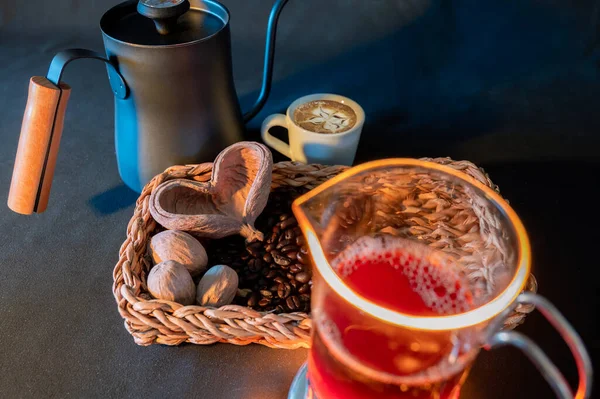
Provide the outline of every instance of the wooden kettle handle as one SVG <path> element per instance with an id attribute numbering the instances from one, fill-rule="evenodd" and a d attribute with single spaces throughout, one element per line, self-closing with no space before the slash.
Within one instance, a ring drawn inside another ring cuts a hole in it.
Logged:
<path id="1" fill-rule="evenodd" d="M 8 200 L 8 207 L 15 212 L 23 214 L 41 213 L 46 209 L 48 202 L 64 121 L 65 112 L 71 89 L 67 84 L 61 83 L 59 88 L 45 77 L 35 76 L 30 79 L 28 98 L 23 119 Z"/>

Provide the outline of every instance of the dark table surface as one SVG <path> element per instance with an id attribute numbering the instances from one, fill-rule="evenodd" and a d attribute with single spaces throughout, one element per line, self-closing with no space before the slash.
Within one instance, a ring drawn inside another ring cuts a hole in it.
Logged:
<path id="1" fill-rule="evenodd" d="M 476 7 L 473 2 L 455 1 L 451 8 L 434 8 L 397 24 L 401 2 L 375 2 L 381 9 L 354 2 L 356 14 L 340 7 L 341 16 L 354 16 L 330 35 L 322 15 L 309 33 L 303 29 L 313 21 L 306 2 L 293 4 L 284 14 L 273 93 L 264 111 L 249 125 L 247 139 L 258 139 L 257 125 L 267 114 L 283 110 L 293 99 L 311 92 L 336 92 L 352 97 L 364 106 L 368 117 L 356 162 L 385 157 L 451 156 L 456 159 L 468 159 L 484 166 L 524 221 L 532 241 L 535 274 L 542 293 L 561 309 L 583 338 L 596 364 L 600 359 L 600 336 L 598 326 L 598 269 L 600 174 L 600 84 L 595 53 L 586 48 L 589 31 L 584 25 L 593 9 L 561 9 L 556 2 L 491 1 Z M 111 292 L 112 272 L 136 196 L 120 183 L 114 157 L 112 101 L 103 66 L 89 60 L 70 65 L 64 79 L 73 87 L 49 208 L 43 215 L 19 216 L 0 206 L 0 398 L 95 397 L 284 398 L 294 374 L 306 357 L 306 350 L 284 351 L 258 346 L 136 346 L 124 327 Z M 102 48 L 97 32 L 83 27 L 23 33 L 17 23 L 27 23 L 27 13 L 19 14 L 0 35 L 0 199 L 7 196 L 29 76 L 43 74 L 54 52 L 67 47 Z M 480 354 L 463 391 L 463 398 L 550 398 L 553 394 L 525 356 L 513 349 L 501 349 Z M 246 11 L 242 2 L 226 1 L 237 17 L 233 32 L 236 80 L 243 104 L 251 103 L 258 85 L 262 31 L 245 18 L 265 22 L 268 3 Z M 540 314 L 533 313 L 519 330 L 535 339 L 564 372 L 571 385 L 577 381 L 574 363 L 566 346 Z M 92 3 L 99 11 L 108 7 L 109 0 Z"/>

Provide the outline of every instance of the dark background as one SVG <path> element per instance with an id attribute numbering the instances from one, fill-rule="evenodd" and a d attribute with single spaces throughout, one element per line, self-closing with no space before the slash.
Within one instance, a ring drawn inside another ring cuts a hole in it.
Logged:
<path id="1" fill-rule="evenodd" d="M 534 269 L 542 294 L 550 298 L 567 316 L 584 339 L 595 360 L 599 355 L 597 280 L 600 166 L 600 78 L 597 22 L 599 14 L 599 1 L 519 0 L 456 1 L 442 0 L 291 0 L 282 13 L 278 38 L 273 92 L 264 110 L 249 125 L 248 139 L 257 139 L 259 122 L 269 113 L 283 111 L 294 98 L 314 92 L 334 92 L 349 96 L 362 104 L 368 116 L 356 161 L 395 156 L 446 156 L 473 161 L 484 166 L 525 222 L 532 238 Z M 227 345 L 138 348 L 123 327 L 111 292 L 112 272 L 136 196 L 120 183 L 114 155 L 112 98 L 103 64 L 87 60 L 71 64 L 63 77 L 73 88 L 49 208 L 44 214 L 24 217 L 0 207 L 0 397 L 136 397 L 283 398 L 293 375 L 306 356 L 305 350 L 289 351 Z M 0 197 L 6 199 L 30 75 L 44 75 L 55 51 L 78 46 L 102 51 L 98 20 L 117 0 L 35 0 L 24 2 L 0 0 Z M 535 369 L 517 350 L 501 349 L 480 356 L 464 389 L 464 398 L 545 398 L 553 395 Z M 245 108 L 253 102 L 259 85 L 267 17 L 271 0 L 222 0 L 231 11 L 235 82 Z M 519 330 L 535 338 L 574 385 L 577 376 L 567 348 L 539 314 L 533 314 Z"/>

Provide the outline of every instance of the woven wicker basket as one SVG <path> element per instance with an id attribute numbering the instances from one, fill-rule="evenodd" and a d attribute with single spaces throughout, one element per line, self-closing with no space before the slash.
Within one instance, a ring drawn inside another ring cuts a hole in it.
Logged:
<path id="1" fill-rule="evenodd" d="M 215 308 L 199 306 L 184 306 L 174 302 L 152 299 L 147 290 L 146 277 L 151 266 L 145 258 L 147 242 L 157 226 L 149 211 L 149 201 L 152 191 L 166 180 L 182 178 L 206 182 L 211 178 L 212 162 L 198 165 L 174 166 L 152 179 L 144 188 L 136 204 L 134 214 L 127 227 L 127 237 L 120 249 L 118 262 L 113 273 L 113 293 L 117 302 L 119 312 L 125 321 L 125 327 L 132 335 L 136 343 L 144 346 L 154 344 L 176 345 L 186 342 L 202 345 L 223 342 L 241 345 L 256 343 L 275 348 L 291 349 L 310 346 L 311 316 L 305 313 L 278 314 L 259 312 L 245 307 L 232 305 Z M 274 164 L 271 190 L 283 186 L 303 187 L 311 189 L 347 169 L 343 166 L 306 165 L 290 162 Z M 454 161 L 448 158 L 425 159 L 446 165 L 465 173 L 493 189 L 499 191 L 482 169 L 467 161 Z M 511 329 L 522 323 L 526 314 L 532 311 L 534 307 L 520 305 L 505 322 L 504 328 Z M 527 290 L 536 291 L 537 286 L 533 275 L 529 280 Z M 450 240 L 458 238 L 449 236 Z"/>

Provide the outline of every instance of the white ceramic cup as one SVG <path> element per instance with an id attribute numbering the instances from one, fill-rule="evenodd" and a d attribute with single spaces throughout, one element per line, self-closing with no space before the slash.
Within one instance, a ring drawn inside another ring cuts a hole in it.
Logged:
<path id="1" fill-rule="evenodd" d="M 286 114 L 273 114 L 267 117 L 262 124 L 261 133 L 263 141 L 269 146 L 294 161 L 305 163 L 315 163 L 329 165 L 352 165 L 356 152 L 365 118 L 365 113 L 361 106 L 349 98 L 333 94 L 313 94 L 296 99 L 288 108 Z M 356 115 L 356 123 L 351 129 L 338 133 L 318 133 L 301 128 L 293 121 L 294 111 L 298 106 L 316 100 L 330 100 L 344 104 L 352 108 Z M 269 129 L 275 126 L 280 126 L 288 129 L 289 144 L 286 143 L 270 134 Z"/>

